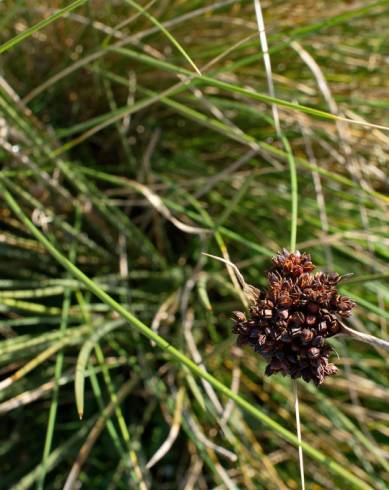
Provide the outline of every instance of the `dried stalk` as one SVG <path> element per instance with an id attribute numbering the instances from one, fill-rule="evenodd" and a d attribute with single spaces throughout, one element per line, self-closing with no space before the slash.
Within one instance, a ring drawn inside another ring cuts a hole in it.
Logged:
<path id="1" fill-rule="evenodd" d="M 367 343 L 380 348 L 384 348 L 385 350 L 389 350 L 389 341 L 378 338 L 374 336 L 357 331 L 347 326 L 342 322 L 338 320 L 341 327 L 341 332 L 336 336 L 344 336 L 358 340 L 362 342 Z"/>
<path id="2" fill-rule="evenodd" d="M 243 276 L 236 265 L 232 262 L 223 258 L 203 252 L 202 251 L 202 255 L 204 255 L 222 262 L 233 268 L 236 277 L 239 284 L 249 303 L 255 303 L 259 295 L 259 290 L 253 286 L 246 283 Z"/>

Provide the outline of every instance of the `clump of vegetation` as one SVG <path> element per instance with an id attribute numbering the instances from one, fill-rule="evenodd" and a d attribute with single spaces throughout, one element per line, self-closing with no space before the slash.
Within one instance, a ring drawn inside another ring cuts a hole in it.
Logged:
<path id="1" fill-rule="evenodd" d="M 205 251 L 235 262 L 247 281 L 264 289 L 273 253 L 287 246 L 297 228 L 297 241 L 291 249 L 310 253 L 320 270 L 355 274 L 338 285 L 339 293 L 357 304 L 346 326 L 387 340 L 388 260 L 385 183 L 387 131 L 384 118 L 386 2 L 262 2 L 276 95 L 270 98 L 253 3 L 228 0 L 217 2 L 178 1 L 120 2 L 82 1 L 41 3 L 17 0 L 1 5 L 0 170 L 0 415 L 0 488 L 116 488 L 201 489 L 298 489 L 300 482 L 291 378 L 265 375 L 265 363 L 257 354 L 235 347 L 229 314 L 247 302 L 234 270 L 204 256 Z M 339 356 L 337 376 L 328 377 L 322 386 L 300 383 L 299 398 L 307 488 L 386 488 L 389 477 L 387 414 L 388 384 L 387 357 L 381 346 L 347 341 L 336 335 L 327 341 Z M 298 188 L 290 183 L 290 168 L 297 169 Z M 282 139 L 273 118 L 275 106 L 282 128 Z"/>

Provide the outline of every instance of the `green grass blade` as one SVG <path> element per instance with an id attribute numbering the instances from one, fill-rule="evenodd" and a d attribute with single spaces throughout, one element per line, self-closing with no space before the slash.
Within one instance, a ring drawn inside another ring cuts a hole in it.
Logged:
<path id="1" fill-rule="evenodd" d="M 62 373 L 64 358 L 64 353 L 62 349 L 59 353 L 56 360 L 54 375 L 55 379 L 55 384 L 50 407 L 43 453 L 42 462 L 42 471 L 37 484 L 37 490 L 43 490 L 47 471 L 47 463 L 51 450 L 54 433 L 56 419 L 58 407 L 59 391 L 59 383 Z M 60 331 L 63 335 L 66 331 L 68 323 L 69 311 L 71 303 L 71 289 L 67 288 L 64 292 L 64 297 L 62 307 L 62 314 L 60 327 Z M 70 248 L 69 255 L 69 260 L 74 263 L 76 256 L 76 241 L 73 241 Z M 80 213 L 78 207 L 77 209 L 75 228 L 79 231 L 80 227 Z"/>
<path id="2" fill-rule="evenodd" d="M 94 333 L 84 344 L 81 349 L 77 360 L 75 380 L 75 394 L 77 411 L 81 420 L 83 416 L 84 410 L 84 392 L 85 374 L 89 358 L 92 350 L 101 338 L 117 328 L 123 326 L 123 320 L 116 320 L 116 321 L 105 324 Z"/>
<path id="3" fill-rule="evenodd" d="M 204 75 L 196 75 L 185 69 L 172 64 L 135 51 L 128 48 L 118 48 L 112 47 L 111 51 L 119 53 L 131 58 L 159 68 L 166 71 L 171 72 L 189 77 L 189 81 L 194 78 L 201 83 L 221 89 L 231 93 L 240 94 L 252 99 L 260 101 L 271 105 L 273 104 L 307 114 L 318 118 L 335 121 L 338 120 L 345 121 L 351 124 L 363 125 L 389 131 L 389 127 L 367 122 L 362 122 L 342 117 L 317 109 L 309 107 L 268 95 L 244 88 L 238 85 L 223 81 L 213 77 Z"/>
<path id="4" fill-rule="evenodd" d="M 286 152 L 288 156 L 288 160 L 290 171 L 291 193 L 291 222 L 290 245 L 290 251 L 296 251 L 297 230 L 298 208 L 298 190 L 297 173 L 295 161 L 292 150 L 290 146 L 289 142 L 285 136 L 282 136 L 282 141 Z"/>
<path id="5" fill-rule="evenodd" d="M 201 75 L 200 71 L 196 65 L 184 49 L 165 27 L 154 17 L 143 8 L 139 4 L 132 0 L 124 0 L 129 4 L 135 8 L 157 26 L 158 28 L 171 42 L 184 57 L 197 73 L 197 74 Z"/>
<path id="6" fill-rule="evenodd" d="M 89 0 L 76 0 L 64 8 L 59 10 L 47 18 L 42 20 L 1 45 L 0 48 L 0 54 L 10 49 L 43 28 L 75 9 L 87 2 Z"/>

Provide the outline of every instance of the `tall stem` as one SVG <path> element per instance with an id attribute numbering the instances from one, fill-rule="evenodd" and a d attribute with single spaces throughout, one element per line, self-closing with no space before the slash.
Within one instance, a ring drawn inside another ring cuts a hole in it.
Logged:
<path id="1" fill-rule="evenodd" d="M 296 421 L 297 435 L 299 443 L 298 451 L 299 455 L 300 474 L 302 490 L 306 490 L 305 489 L 304 464 L 303 453 L 301 442 L 302 441 L 301 434 L 300 414 L 299 409 L 298 385 L 297 381 L 293 379 L 293 383 L 295 402 L 295 411 Z"/>
<path id="2" fill-rule="evenodd" d="M 386 350 L 389 350 L 389 341 L 378 338 L 374 336 L 357 331 L 347 326 L 342 322 L 338 320 L 338 321 L 342 328 L 340 333 L 337 335 L 342 336 L 346 336 L 362 342 L 367 343 Z"/>

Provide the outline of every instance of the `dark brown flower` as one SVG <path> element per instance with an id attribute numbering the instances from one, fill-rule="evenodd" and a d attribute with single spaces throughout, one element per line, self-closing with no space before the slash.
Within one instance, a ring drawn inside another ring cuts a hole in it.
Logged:
<path id="1" fill-rule="evenodd" d="M 327 274 L 322 272 L 311 274 L 315 268 L 309 254 L 284 250 L 272 258 L 272 267 L 267 274 L 269 285 L 265 291 L 261 291 L 254 303 L 250 306 L 248 319 L 243 312 L 234 312 L 233 317 L 234 323 L 233 332 L 238 335 L 238 345 L 250 345 L 265 358 L 268 363 L 266 370 L 267 375 L 279 373 L 320 385 L 327 376 L 335 374 L 338 370 L 328 359 L 333 350 L 324 340 L 335 335 L 341 330 L 337 317 L 349 317 L 355 303 L 348 298 L 338 294 L 336 287 L 343 277 L 336 273 Z"/>

